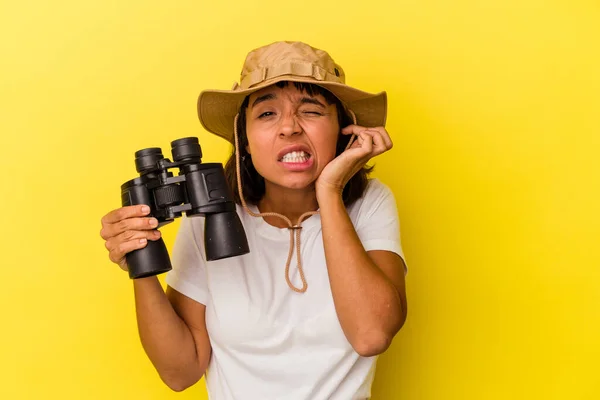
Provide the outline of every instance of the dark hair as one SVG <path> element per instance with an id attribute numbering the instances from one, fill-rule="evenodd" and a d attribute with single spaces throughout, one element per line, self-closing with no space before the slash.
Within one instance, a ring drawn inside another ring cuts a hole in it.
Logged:
<path id="1" fill-rule="evenodd" d="M 246 149 L 248 142 L 246 130 L 246 112 L 249 102 L 249 97 L 246 97 L 240 108 L 237 124 L 237 131 L 239 140 L 240 160 L 240 174 L 245 202 L 255 205 L 261 200 L 265 193 L 265 184 L 264 179 L 255 169 L 250 156 Z M 337 109 L 338 121 L 340 129 L 353 123 L 352 119 L 339 99 L 323 87 L 314 84 L 293 82 L 296 89 L 311 96 L 322 95 L 329 104 L 335 104 Z M 350 179 L 343 190 L 342 197 L 344 204 L 348 206 L 361 197 L 368 183 L 368 175 L 374 168 L 365 166 Z M 224 168 L 227 182 L 236 203 L 241 204 L 240 196 L 237 185 L 236 162 L 235 146 Z M 342 153 L 350 140 L 351 135 L 343 135 L 339 133 L 336 149 L 336 156 Z M 279 88 L 287 87 L 288 81 L 284 81 L 274 84 Z"/>

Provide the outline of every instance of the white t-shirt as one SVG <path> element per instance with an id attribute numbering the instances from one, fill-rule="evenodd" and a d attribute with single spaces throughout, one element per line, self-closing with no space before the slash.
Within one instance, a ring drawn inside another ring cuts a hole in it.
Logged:
<path id="1" fill-rule="evenodd" d="M 212 348 L 212 355 L 206 375 L 207 390 L 211 400 L 250 399 L 270 400 L 369 399 L 377 357 L 361 357 L 353 349 L 345 337 L 335 311 L 324 254 L 320 216 L 314 214 L 301 224 L 301 257 L 308 288 L 305 293 L 293 292 L 285 281 L 285 265 L 289 249 L 290 236 L 287 228 L 280 229 L 266 223 L 262 218 L 249 216 L 239 205 L 237 209 L 247 235 L 250 254 L 206 263 L 204 244 L 204 218 L 183 218 L 172 252 L 173 270 L 167 273 L 166 282 L 174 289 L 206 306 L 206 323 Z M 395 198 L 389 188 L 376 179 L 371 179 L 363 197 L 349 207 L 348 212 L 365 250 L 388 250 L 403 256 Z M 296 287 L 302 287 L 293 255 L 289 277 Z M 251 211 L 258 212 L 256 207 L 250 206 Z"/>

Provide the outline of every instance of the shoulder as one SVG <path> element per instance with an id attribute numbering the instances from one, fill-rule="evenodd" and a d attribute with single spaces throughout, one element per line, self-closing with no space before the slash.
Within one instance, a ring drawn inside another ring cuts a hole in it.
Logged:
<path id="1" fill-rule="evenodd" d="M 394 194 L 388 185 L 376 178 L 370 178 L 362 196 L 348 207 L 348 211 L 351 218 L 355 223 L 358 223 L 372 217 L 373 215 L 381 213 L 381 211 L 386 210 L 394 214 L 396 205 Z"/>
<path id="2" fill-rule="evenodd" d="M 367 186 L 363 195 L 363 197 L 368 198 L 383 196 L 394 196 L 389 186 L 384 183 L 376 178 L 370 178 L 368 181 Z"/>
<path id="3" fill-rule="evenodd" d="M 367 185 L 361 197 L 354 203 L 348 207 L 351 209 L 356 207 L 361 208 L 367 205 L 373 205 L 373 203 L 381 202 L 385 199 L 394 199 L 394 195 L 390 187 L 378 179 L 376 178 L 370 178 L 367 183 Z"/>

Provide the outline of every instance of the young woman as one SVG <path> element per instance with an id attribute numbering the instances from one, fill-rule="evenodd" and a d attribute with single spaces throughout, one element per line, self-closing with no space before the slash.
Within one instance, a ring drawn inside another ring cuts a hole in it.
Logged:
<path id="1" fill-rule="evenodd" d="M 210 399 L 369 399 L 377 355 L 386 350 L 406 319 L 405 271 L 395 199 L 389 188 L 376 179 L 368 179 L 367 161 L 392 148 L 392 142 L 384 127 L 386 115 L 386 93 L 371 94 L 346 86 L 344 72 L 327 53 L 300 42 L 277 42 L 248 53 L 239 82 L 231 91 L 204 91 L 197 100 L 200 123 L 209 131 L 230 141 L 235 147 L 225 169 L 250 246 L 250 254 L 207 263 L 203 246 L 203 218 L 182 218 L 172 254 L 173 268 L 166 276 L 166 294 L 155 276 L 133 280 L 139 331 L 143 347 L 164 382 L 175 391 L 184 390 L 205 375 Z M 111 260 L 126 270 L 125 254 L 161 237 L 147 207 L 133 206 L 114 210 L 102 218 L 102 234 Z"/>

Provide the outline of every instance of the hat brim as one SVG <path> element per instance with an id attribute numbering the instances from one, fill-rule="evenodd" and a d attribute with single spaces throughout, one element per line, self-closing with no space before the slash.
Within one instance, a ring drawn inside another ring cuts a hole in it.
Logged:
<path id="1" fill-rule="evenodd" d="M 324 82 L 314 79 L 295 76 L 284 76 L 265 81 L 254 87 L 243 90 L 206 90 L 200 93 L 197 104 L 198 117 L 202 125 L 206 130 L 223 138 L 232 143 L 233 139 L 234 119 L 244 99 L 252 93 L 281 81 L 301 82 L 314 84 L 325 88 L 337 97 L 344 105 L 355 113 L 358 125 L 370 127 L 385 126 L 387 111 L 387 95 L 385 91 L 374 94 L 362 91 L 341 83 L 331 82 Z"/>

